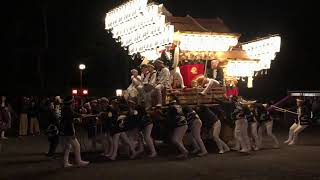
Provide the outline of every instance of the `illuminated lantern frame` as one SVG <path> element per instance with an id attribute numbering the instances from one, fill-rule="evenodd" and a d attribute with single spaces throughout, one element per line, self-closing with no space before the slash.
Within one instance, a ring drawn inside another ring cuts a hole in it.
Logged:
<path id="1" fill-rule="evenodd" d="M 129 55 L 134 55 L 132 54 L 138 53 L 142 54 L 145 58 L 154 60 L 159 57 L 160 57 L 158 49 L 160 47 L 164 48 L 168 45 L 173 43 L 174 32 L 174 28 L 172 25 L 166 24 L 165 17 L 161 12 L 162 5 L 150 4 L 148 6 L 148 0 L 132 0 L 124 4 L 107 13 L 105 20 L 105 28 L 109 30 L 113 33 L 113 38 L 119 38 L 122 46 L 124 47 L 128 47 Z"/>
<path id="2" fill-rule="evenodd" d="M 166 11 L 162 4 L 148 3 L 148 0 L 132 0 L 108 12 L 105 19 L 105 28 L 112 32 L 113 36 L 124 48 L 128 49 L 128 54 L 132 56 L 138 53 L 148 61 L 155 60 L 160 57 L 162 52 L 175 49 L 173 59 L 174 69 L 181 61 L 206 60 L 218 60 L 224 64 L 224 71 L 227 78 L 248 78 L 248 87 L 252 87 L 252 80 L 256 73 L 262 70 L 270 69 L 271 61 L 275 59 L 277 53 L 280 52 L 281 41 L 281 37 L 277 35 L 267 37 L 244 43 L 237 44 L 241 34 L 235 33 L 230 33 L 227 27 L 219 31 L 217 27 L 211 28 L 214 26 L 225 25 L 221 19 L 205 19 L 188 17 L 175 17 Z"/>
<path id="3" fill-rule="evenodd" d="M 281 41 L 281 37 L 277 35 L 276 36 L 272 36 L 267 38 L 262 39 L 252 42 L 242 44 L 242 49 L 245 50 L 249 57 L 250 58 L 254 59 L 258 59 L 260 60 L 255 70 L 255 71 L 259 71 L 265 69 L 270 69 L 271 61 L 275 59 L 276 55 L 276 53 L 280 52 Z"/>
<path id="4" fill-rule="evenodd" d="M 183 51 L 223 51 L 221 52 L 229 51 L 231 46 L 232 47 L 238 44 L 238 38 L 234 36 L 222 35 L 216 35 L 196 34 L 178 34 L 180 43 L 180 49 Z"/>

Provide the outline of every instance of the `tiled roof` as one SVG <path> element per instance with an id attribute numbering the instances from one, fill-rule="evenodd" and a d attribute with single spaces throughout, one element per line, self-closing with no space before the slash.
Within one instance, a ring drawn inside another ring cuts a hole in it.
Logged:
<path id="1" fill-rule="evenodd" d="M 220 18 L 211 19 L 197 18 L 192 18 L 191 16 L 181 17 L 167 16 L 166 18 L 166 22 L 168 22 L 172 25 L 174 25 L 175 32 L 176 31 L 183 31 L 202 32 L 211 32 L 224 33 L 228 33 L 232 32 L 230 30 L 224 23 Z"/>

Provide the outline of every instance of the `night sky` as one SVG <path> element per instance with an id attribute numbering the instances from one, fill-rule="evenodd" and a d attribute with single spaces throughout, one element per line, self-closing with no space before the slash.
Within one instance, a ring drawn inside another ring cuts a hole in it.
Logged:
<path id="1" fill-rule="evenodd" d="M 65 92 L 66 88 L 76 87 L 79 83 L 79 71 L 76 66 L 82 62 L 88 66 L 84 74 L 84 84 L 91 88 L 106 88 L 105 92 L 117 88 L 125 88 L 128 83 L 128 72 L 132 62 L 107 33 L 104 29 L 104 18 L 107 11 L 125 1 L 113 0 L 102 0 L 80 1 L 71 0 L 61 1 L 28 1 L 12 2 L 4 6 L 5 12 L 8 17 L 5 21 L 5 34 L 6 58 L 1 60 L 0 71 L 3 83 L 0 92 L 7 93 L 32 94 L 40 93 L 45 94 Z M 270 0 L 252 1 L 245 0 L 231 1 L 209 1 L 199 0 L 195 1 L 169 0 L 158 0 L 175 16 L 184 16 L 188 14 L 194 17 L 209 18 L 219 17 L 235 32 L 242 34 L 241 40 L 246 40 L 265 35 L 277 33 L 282 36 L 282 48 L 267 75 L 261 76 L 255 79 L 253 89 L 241 88 L 243 95 L 250 97 L 266 97 L 277 98 L 285 95 L 287 90 L 298 89 L 314 90 L 319 89 L 320 84 L 318 80 L 320 73 L 317 66 L 317 56 L 311 55 L 317 52 L 312 41 L 315 37 L 316 26 L 314 6 L 306 1 L 295 2 Z M 48 29 L 48 49 L 45 48 L 45 35 L 43 25 L 43 9 L 46 9 Z"/>

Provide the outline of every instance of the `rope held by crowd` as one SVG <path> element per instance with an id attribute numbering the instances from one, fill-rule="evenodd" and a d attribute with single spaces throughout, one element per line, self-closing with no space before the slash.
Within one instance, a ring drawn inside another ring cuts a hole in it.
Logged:
<path id="1" fill-rule="evenodd" d="M 281 108 L 274 105 L 271 105 L 271 107 L 273 107 L 276 111 L 283 112 L 290 112 L 288 113 L 299 115 L 297 114 L 299 113 L 295 112 L 285 109 Z"/>

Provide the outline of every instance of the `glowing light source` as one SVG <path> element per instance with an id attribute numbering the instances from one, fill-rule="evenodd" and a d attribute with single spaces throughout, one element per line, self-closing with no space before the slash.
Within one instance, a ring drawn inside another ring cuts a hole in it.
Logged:
<path id="1" fill-rule="evenodd" d="M 132 0 L 128 2 L 116 8 L 115 8 L 106 14 L 106 29 L 110 29 L 114 27 L 136 18 L 146 7 L 148 2 L 148 0 Z"/>
<path id="2" fill-rule="evenodd" d="M 85 88 L 82 92 L 83 95 L 88 95 L 88 90 L 86 89 Z"/>
<path id="3" fill-rule="evenodd" d="M 254 76 L 254 72 L 256 68 L 258 62 L 256 61 L 238 61 L 232 60 L 230 61 L 229 61 L 226 68 L 226 72 L 228 76 L 239 77 L 252 77 Z"/>
<path id="4" fill-rule="evenodd" d="M 162 5 L 148 4 L 148 0 L 132 0 L 112 10 L 106 14 L 105 23 L 105 28 L 113 33 L 113 38 L 118 39 L 123 47 L 128 47 L 129 56 L 139 52 L 148 59 L 154 59 L 158 54 L 153 52 L 159 47 L 164 47 L 169 44 L 173 43 L 174 27 L 171 25 L 165 23 L 165 16 L 161 14 L 161 9 Z"/>
<path id="5" fill-rule="evenodd" d="M 116 96 L 122 96 L 123 94 L 123 93 L 122 89 L 117 89 L 116 92 Z"/>
<path id="6" fill-rule="evenodd" d="M 243 44 L 242 47 L 247 53 L 249 57 L 250 58 L 254 59 L 258 59 L 260 60 L 257 66 L 255 71 L 259 71 L 263 69 L 270 69 L 271 61 L 275 59 L 277 51 L 278 52 L 280 52 L 281 41 L 281 37 L 279 36 L 273 36 L 271 37 L 265 38 L 261 40 L 256 41 Z"/>
<path id="7" fill-rule="evenodd" d="M 237 45 L 238 41 L 238 38 L 233 36 L 223 35 L 212 35 L 192 34 L 180 34 L 178 37 L 180 41 L 180 46 L 181 50 L 192 51 L 227 51 L 233 46 Z"/>
<path id="8" fill-rule="evenodd" d="M 73 95 L 77 95 L 78 94 L 78 90 L 77 89 L 73 89 L 72 92 Z"/>
<path id="9" fill-rule="evenodd" d="M 86 66 L 84 64 L 80 64 L 79 67 L 80 70 L 82 70 L 86 69 Z"/>
<path id="10" fill-rule="evenodd" d="M 155 60 L 161 56 L 161 54 L 156 50 L 149 50 L 151 51 L 146 51 L 142 53 L 141 52 L 141 56 L 145 57 L 146 59 L 150 61 Z"/>
<path id="11" fill-rule="evenodd" d="M 315 92 L 313 93 L 290 93 L 291 96 L 299 96 L 314 97 L 319 97 L 320 95 L 320 93 L 319 92 Z"/>
<path id="12" fill-rule="evenodd" d="M 160 33 L 152 35 L 146 39 L 132 43 L 129 47 L 129 55 L 131 55 L 138 52 L 142 53 L 143 52 L 157 49 L 157 47 L 163 47 L 163 48 L 171 43 L 173 43 L 173 38 L 174 30 L 173 26 L 170 25 L 166 27 Z"/>
<path id="13" fill-rule="evenodd" d="M 250 88 L 254 87 L 253 86 L 253 77 L 248 77 L 247 87 Z"/>

